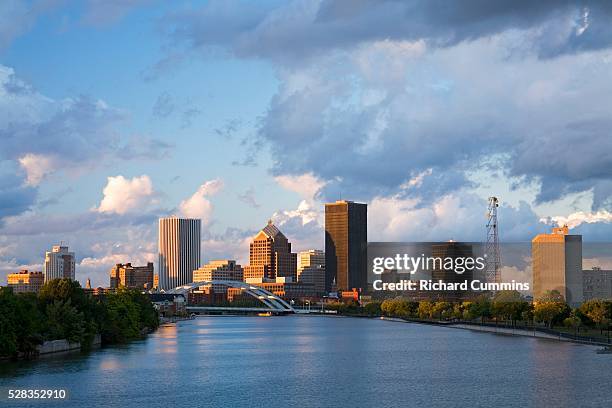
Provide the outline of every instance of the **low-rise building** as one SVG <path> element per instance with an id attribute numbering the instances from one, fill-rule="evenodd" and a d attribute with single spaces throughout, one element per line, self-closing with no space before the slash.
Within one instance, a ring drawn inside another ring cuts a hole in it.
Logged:
<path id="1" fill-rule="evenodd" d="M 193 271 L 193 282 L 203 282 L 223 280 L 226 281 L 243 281 L 243 269 L 240 264 L 237 264 L 235 260 L 214 260 L 202 266 L 198 269 Z M 212 287 L 212 293 L 225 295 L 227 292 L 227 286 L 220 284 L 213 284 Z M 199 288 L 200 291 L 211 285 L 205 285 Z"/>
<path id="2" fill-rule="evenodd" d="M 140 289 L 144 290 L 151 289 L 154 284 L 154 270 L 153 263 L 149 262 L 146 266 L 134 266 L 130 263 L 122 264 L 117 264 L 110 270 L 110 288 L 115 289 L 119 287 L 124 287 L 132 289 Z"/>
<path id="3" fill-rule="evenodd" d="M 298 253 L 298 257 L 297 278 L 298 282 L 305 284 L 313 285 L 316 295 L 321 296 L 325 293 L 325 251 L 312 249 L 314 250 L 303 251 Z"/>
<path id="4" fill-rule="evenodd" d="M 593 299 L 612 299 L 612 270 L 603 270 L 599 267 L 595 267 L 590 270 L 583 270 L 583 295 L 585 301 Z"/>
<path id="5" fill-rule="evenodd" d="M 26 292 L 38 293 L 42 287 L 44 283 L 44 277 L 43 272 L 36 272 L 25 270 L 18 271 L 20 272 L 8 274 L 7 279 L 8 286 L 12 288 L 14 293 L 28 293 Z"/>

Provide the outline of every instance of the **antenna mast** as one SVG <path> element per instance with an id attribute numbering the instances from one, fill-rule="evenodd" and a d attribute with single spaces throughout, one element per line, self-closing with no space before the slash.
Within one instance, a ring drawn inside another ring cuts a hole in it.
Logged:
<path id="1" fill-rule="evenodd" d="M 501 282 L 500 261 L 500 255 L 498 229 L 497 209 L 499 206 L 499 201 L 497 197 L 492 196 L 488 198 L 487 221 L 486 227 L 487 231 L 485 254 L 487 259 L 486 264 L 486 278 L 487 282 Z"/>

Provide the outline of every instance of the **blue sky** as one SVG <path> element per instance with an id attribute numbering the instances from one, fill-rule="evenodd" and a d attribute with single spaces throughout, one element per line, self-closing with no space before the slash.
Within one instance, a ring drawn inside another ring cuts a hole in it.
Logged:
<path id="1" fill-rule="evenodd" d="M 370 241 L 479 240 L 484 237 L 484 212 L 488 195 L 499 195 L 502 240 L 527 240 L 556 222 L 567 223 L 588 240 L 609 240 L 612 200 L 612 92 L 612 9 L 607 2 L 462 2 L 461 6 L 422 1 L 366 1 L 208 2 L 7 0 L 0 7 L 0 274 L 24 267 L 39 269 L 45 250 L 64 240 L 78 253 L 77 279 L 91 277 L 95 285 L 107 285 L 107 270 L 116 262 L 156 260 L 156 218 L 172 214 L 201 217 L 205 224 L 203 259 L 234 258 L 246 262 L 249 238 L 272 217 L 299 250 L 323 246 L 322 203 L 342 198 L 368 202 Z"/>

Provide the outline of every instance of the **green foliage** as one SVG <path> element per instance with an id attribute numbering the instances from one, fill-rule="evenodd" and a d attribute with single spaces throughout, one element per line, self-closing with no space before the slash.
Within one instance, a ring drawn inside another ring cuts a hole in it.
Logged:
<path id="1" fill-rule="evenodd" d="M 530 307 L 529 302 L 525 301 L 519 292 L 515 291 L 501 291 L 496 294 L 493 300 L 491 307 L 491 315 L 498 320 L 510 320 L 514 326 L 516 321 L 524 319 Z"/>
<path id="2" fill-rule="evenodd" d="M 83 313 L 78 311 L 71 303 L 71 299 L 63 300 L 58 299 L 46 306 L 45 315 L 46 315 L 45 328 L 45 337 L 47 340 L 66 339 L 70 342 L 78 342 L 82 341 L 85 333 L 86 322 L 83 316 Z"/>
<path id="3" fill-rule="evenodd" d="M 605 301 L 597 299 L 593 299 L 583 303 L 578 310 L 583 320 L 586 325 L 598 327 L 601 330 L 609 326 L 612 319 L 612 301 Z"/>
<path id="4" fill-rule="evenodd" d="M 569 316 L 571 311 L 568 305 L 564 301 L 552 300 L 554 299 L 559 299 L 555 297 L 546 297 L 541 299 L 535 304 L 533 313 L 535 321 L 544 322 L 547 327 L 553 327 L 554 325 L 564 321 Z"/>
<path id="5" fill-rule="evenodd" d="M 36 346 L 47 340 L 66 339 L 71 342 L 80 342 L 83 348 L 88 348 L 95 334 L 102 333 L 104 342 L 108 344 L 127 341 L 141 336 L 145 331 L 157 328 L 159 324 L 158 314 L 147 296 L 137 291 L 123 289 L 116 293 L 101 297 L 89 297 L 80 287 L 79 283 L 66 279 L 56 279 L 45 284 L 38 295 L 32 294 L 14 294 L 10 288 L 0 288 L 0 356 L 14 357 L 19 355 L 28 356 L 36 354 Z"/>
<path id="6" fill-rule="evenodd" d="M 380 316 L 382 312 L 382 302 L 373 301 L 368 303 L 367 303 L 363 308 L 366 314 L 370 316 Z"/>

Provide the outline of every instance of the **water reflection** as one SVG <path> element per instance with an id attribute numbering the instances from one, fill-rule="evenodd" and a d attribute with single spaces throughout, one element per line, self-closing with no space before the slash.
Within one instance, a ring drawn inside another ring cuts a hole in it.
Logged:
<path id="1" fill-rule="evenodd" d="M 69 389 L 71 398 L 61 406 L 145 406 L 155 408 L 173 406 L 229 406 L 244 405 L 274 407 L 287 406 L 317 407 L 334 405 L 363 407 L 412 406 L 495 406 L 542 407 L 611 406 L 612 370 L 612 356 L 595 354 L 593 347 L 420 325 L 387 322 L 369 319 L 294 316 L 266 318 L 252 317 L 206 317 L 162 327 L 145 341 L 132 343 L 125 347 L 101 349 L 90 354 L 30 363 L 1 364 L 0 379 L 2 387 L 40 386 Z"/>

